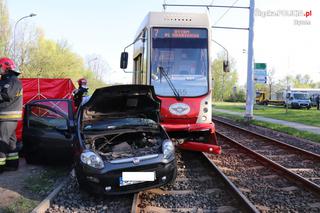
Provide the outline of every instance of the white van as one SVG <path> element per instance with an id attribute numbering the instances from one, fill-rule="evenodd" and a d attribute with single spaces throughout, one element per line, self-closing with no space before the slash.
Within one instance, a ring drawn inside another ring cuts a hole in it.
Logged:
<path id="1" fill-rule="evenodd" d="M 292 108 L 305 108 L 310 109 L 311 107 L 311 101 L 309 96 L 308 93 L 304 92 L 293 91 L 289 90 L 284 93 L 285 95 L 285 104 Z"/>

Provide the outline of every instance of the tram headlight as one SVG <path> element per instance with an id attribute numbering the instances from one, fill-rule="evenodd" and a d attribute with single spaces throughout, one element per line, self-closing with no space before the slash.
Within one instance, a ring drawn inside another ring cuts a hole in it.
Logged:
<path id="1" fill-rule="evenodd" d="M 204 107 L 203 110 L 204 113 L 207 113 L 208 112 L 208 108 L 206 107 Z"/>
<path id="2" fill-rule="evenodd" d="M 204 114 L 201 118 L 202 121 L 206 121 L 207 119 L 207 118 Z"/>

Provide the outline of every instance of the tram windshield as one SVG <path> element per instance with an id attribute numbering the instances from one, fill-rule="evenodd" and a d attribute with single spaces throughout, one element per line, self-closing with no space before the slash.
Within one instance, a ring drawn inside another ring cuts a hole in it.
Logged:
<path id="1" fill-rule="evenodd" d="M 156 94 L 160 96 L 174 96 L 174 93 L 165 79 L 162 74 L 158 71 L 158 67 L 162 67 L 167 74 L 175 88 L 176 88 L 180 96 L 185 97 L 191 97 L 205 95 L 208 91 L 209 84 L 208 77 L 208 31 L 205 29 L 181 28 L 152 28 L 152 39 L 151 62 L 151 84 L 154 86 Z"/>

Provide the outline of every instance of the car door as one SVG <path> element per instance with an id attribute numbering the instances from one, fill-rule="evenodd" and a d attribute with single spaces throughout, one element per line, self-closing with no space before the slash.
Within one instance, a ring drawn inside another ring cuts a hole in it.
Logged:
<path id="1" fill-rule="evenodd" d="M 74 143 L 76 142 L 76 138 L 74 120 L 72 107 L 72 103 L 70 100 L 62 99 L 47 99 L 43 100 L 33 101 L 25 106 L 23 125 L 23 131 L 22 135 L 24 155 L 28 163 L 48 163 L 52 164 L 61 163 L 72 162 L 73 156 Z"/>

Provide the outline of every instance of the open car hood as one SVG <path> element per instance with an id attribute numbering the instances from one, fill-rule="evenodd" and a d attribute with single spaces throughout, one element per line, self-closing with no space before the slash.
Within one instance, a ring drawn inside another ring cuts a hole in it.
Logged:
<path id="1" fill-rule="evenodd" d="M 153 120 L 158 123 L 159 122 L 160 100 L 156 97 L 153 86 L 141 85 L 116 85 L 118 86 L 113 86 L 96 89 L 91 97 L 87 103 L 82 106 L 83 110 L 83 120 L 95 120 L 95 118 L 99 118 L 100 116 L 107 117 L 135 117 L 148 118 Z"/>

